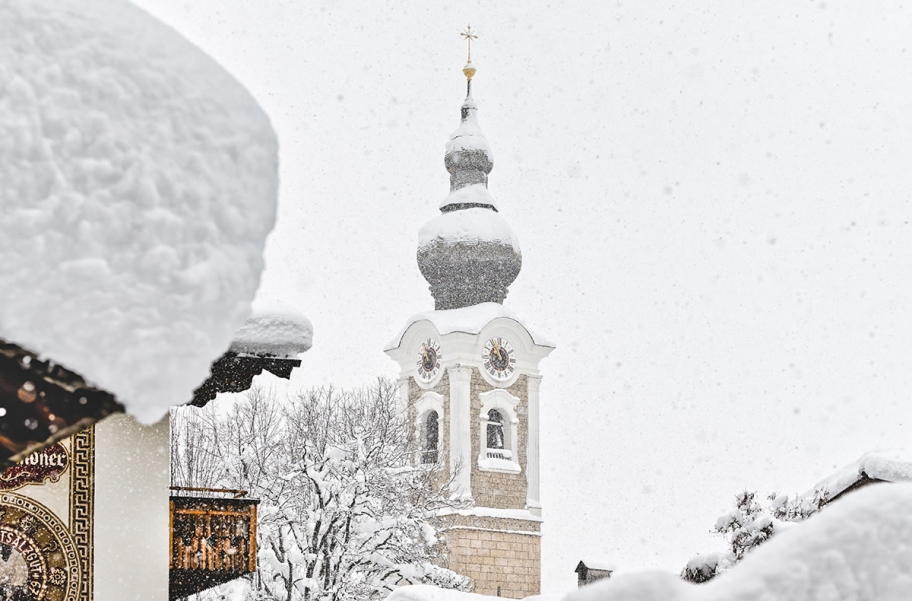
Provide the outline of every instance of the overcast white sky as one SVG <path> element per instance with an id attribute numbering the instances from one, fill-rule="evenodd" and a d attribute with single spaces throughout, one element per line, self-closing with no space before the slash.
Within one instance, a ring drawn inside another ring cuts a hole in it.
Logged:
<path id="1" fill-rule="evenodd" d="M 912 422 L 912 203 L 912 58 L 910 9 L 882 4 L 778 1 L 772 2 L 523 2 L 139 0 L 148 9 L 208 52 L 245 84 L 269 114 L 280 139 L 282 183 L 278 224 L 270 240 L 261 297 L 291 303 L 311 317 L 317 335 L 297 378 L 304 384 L 358 384 L 397 370 L 381 351 L 410 315 L 433 306 L 415 261 L 418 228 L 432 216 L 449 187 L 442 154 L 464 95 L 462 28 L 469 22 L 483 36 L 473 48 L 480 122 L 495 151 L 490 189 L 522 244 L 525 266 L 505 303 L 559 345 L 542 366 L 543 587 L 546 593 L 573 587 L 575 562 L 584 554 L 607 554 L 623 569 L 680 568 L 692 554 L 719 547 L 707 530 L 741 487 L 798 493 L 867 450 L 906 444 Z"/>

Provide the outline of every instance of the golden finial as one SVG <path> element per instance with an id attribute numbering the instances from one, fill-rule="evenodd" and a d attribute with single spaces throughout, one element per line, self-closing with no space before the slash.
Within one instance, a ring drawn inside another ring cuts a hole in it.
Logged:
<path id="1" fill-rule="evenodd" d="M 477 40 L 478 36 L 474 33 L 472 31 L 471 25 L 468 25 L 466 30 L 459 34 L 467 41 L 468 47 L 468 54 L 467 63 L 463 70 L 463 72 L 467 80 L 471 80 L 474 75 L 476 70 L 472 64 L 471 57 L 471 44 L 473 40 Z"/>

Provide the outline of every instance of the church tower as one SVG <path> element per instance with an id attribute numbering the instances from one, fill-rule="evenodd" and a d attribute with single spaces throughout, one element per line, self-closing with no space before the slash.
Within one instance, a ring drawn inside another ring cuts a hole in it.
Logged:
<path id="1" fill-rule="evenodd" d="M 447 567 L 474 580 L 476 593 L 519 599 L 540 593 L 541 507 L 539 489 L 539 363 L 554 347 L 528 329 L 524 322 L 502 304 L 522 265 L 519 243 L 488 190 L 488 176 L 494 166 L 490 147 L 478 124 L 471 84 L 476 71 L 470 57 L 463 71 L 467 79 L 468 94 L 461 108 L 461 123 L 447 142 L 444 163 L 450 175 L 450 192 L 440 205 L 441 214 L 424 225 L 419 232 L 418 262 L 435 302 L 435 310 L 413 316 L 385 352 L 400 365 L 400 394 L 408 400 L 410 415 L 423 448 L 418 461 L 439 464 L 451 479 L 451 496 L 464 502 L 464 507 L 446 516 Z M 464 35 L 471 46 L 471 28 Z"/>

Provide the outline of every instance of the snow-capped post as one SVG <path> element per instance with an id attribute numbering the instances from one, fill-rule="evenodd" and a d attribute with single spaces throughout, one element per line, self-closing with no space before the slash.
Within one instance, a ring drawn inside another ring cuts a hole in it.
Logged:
<path id="1" fill-rule="evenodd" d="M 159 420 L 171 405 L 187 403 L 207 376 L 212 362 L 228 350 L 233 333 L 250 314 L 250 303 L 259 285 L 264 242 L 274 223 L 277 194 L 277 142 L 269 120 L 250 93 L 212 59 L 174 31 L 123 0 L 33 0 L 8 4 L 0 14 L 0 64 L 3 68 L 0 109 L 0 325 L 3 352 L 0 364 L 0 460 L 10 463 L 115 411 L 124 410 L 146 425 Z"/>
<path id="2" fill-rule="evenodd" d="M 203 406 L 222 392 L 243 392 L 251 387 L 253 378 L 265 370 L 280 378 L 289 379 L 293 369 L 301 365 L 300 355 L 312 347 L 313 330 L 310 321 L 299 312 L 286 308 L 262 310 L 256 308 L 252 317 L 235 333 L 229 350 L 212 365 L 210 377 L 195 391 L 191 405 Z"/>

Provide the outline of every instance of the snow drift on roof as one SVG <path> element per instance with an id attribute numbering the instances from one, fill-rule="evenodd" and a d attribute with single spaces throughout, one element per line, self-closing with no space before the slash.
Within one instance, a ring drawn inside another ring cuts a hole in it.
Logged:
<path id="1" fill-rule="evenodd" d="M 895 449 L 890 450 L 870 452 L 863 455 L 858 459 L 817 483 L 812 490 L 805 493 L 804 497 L 813 497 L 815 492 L 819 490 L 826 490 L 830 499 L 840 494 L 857 482 L 866 474 L 868 478 L 890 482 L 912 481 L 912 453 L 906 450 Z"/>
<path id="2" fill-rule="evenodd" d="M 498 213 L 486 208 L 470 208 L 441 214 L 428 222 L 419 230 L 419 249 L 426 247 L 436 242 L 441 242 L 445 244 L 491 242 L 499 243 L 505 246 L 510 245 L 516 253 L 521 252 L 518 241 L 505 219 Z M 461 189 L 460 192 L 472 188 L 484 189 L 483 185 L 478 184 Z"/>
<path id="3" fill-rule="evenodd" d="M 471 334 L 477 334 L 492 320 L 501 317 L 511 319 L 521 324 L 522 320 L 511 310 L 498 303 L 488 302 L 457 309 L 428 311 L 416 314 L 407 320 L 406 325 L 386 347 L 387 351 L 398 347 L 404 334 L 415 323 L 425 320 L 431 322 L 442 336 L 456 331 Z M 526 328 L 536 345 L 554 347 L 550 341 L 539 334 L 534 333 Z"/>
<path id="4" fill-rule="evenodd" d="M 313 329 L 311 323 L 304 315 L 287 308 L 260 309 L 255 307 L 254 313 L 234 335 L 230 350 L 239 354 L 263 357 L 294 358 L 310 349 L 312 345 Z"/>
<path id="5" fill-rule="evenodd" d="M 213 60 L 167 26 L 123 0 L 30 0 L 3 4 L 0 14 L 0 247 L 0 336 L 76 371 L 94 385 L 112 392 L 140 421 L 153 422 L 165 414 L 169 405 L 187 402 L 207 374 L 211 363 L 228 349 L 233 331 L 245 321 L 259 281 L 264 241 L 274 222 L 277 187 L 277 142 L 267 117 L 244 88 Z"/>
<path id="6" fill-rule="evenodd" d="M 908 600 L 912 575 L 912 546 L 909 542 L 909 534 L 912 530 L 912 483 L 867 487 L 830 505 L 826 511 L 779 534 L 753 551 L 740 563 L 723 575 L 705 584 L 694 585 L 673 574 L 652 572 L 616 576 L 584 587 L 566 597 L 564 601 L 779 601 L 815 601 L 823 599 L 897 601 Z"/>

